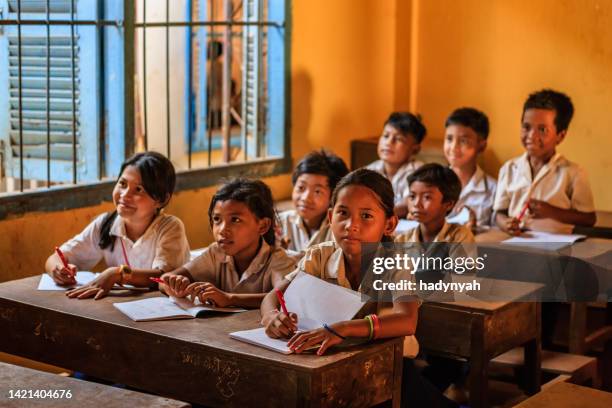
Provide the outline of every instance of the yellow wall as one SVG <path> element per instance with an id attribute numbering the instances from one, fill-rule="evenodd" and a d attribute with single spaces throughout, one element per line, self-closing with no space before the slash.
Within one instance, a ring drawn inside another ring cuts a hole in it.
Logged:
<path id="1" fill-rule="evenodd" d="M 418 32 L 413 40 L 417 49 L 416 77 L 412 87 L 414 95 L 413 107 L 423 115 L 431 136 L 441 138 L 445 116 L 454 108 L 467 105 L 478 107 L 488 114 L 491 124 L 489 147 L 484 159 L 484 167 L 495 176 L 502 162 L 523 152 L 519 139 L 521 109 L 525 98 L 532 91 L 548 86 L 566 92 L 573 100 L 576 112 L 567 137 L 558 150 L 570 159 L 583 165 L 589 173 L 597 210 L 612 210 L 612 191 L 609 180 L 612 167 L 611 108 L 612 104 L 612 2 L 573 0 L 524 0 L 502 1 L 478 0 L 439 0 L 433 1 L 413 0 L 418 11 Z"/>
<path id="2" fill-rule="evenodd" d="M 293 1 L 292 56 L 291 76 L 292 84 L 291 136 L 292 158 L 298 159 L 313 148 L 325 147 L 338 153 L 349 163 L 349 139 L 361 138 L 378 133 L 385 118 L 392 106 L 395 96 L 394 82 L 397 68 L 394 64 L 396 24 L 395 1 L 345 0 L 325 1 L 321 0 Z M 0 221 L 0 282 L 41 273 L 45 259 L 56 245 L 76 234 L 96 215 L 113 207 L 107 203 L 98 206 L 62 212 L 29 214 L 24 217 Z M 181 192 L 174 197 L 168 209 L 169 213 L 179 216 L 185 223 L 191 247 L 201 247 L 210 242 L 211 237 L 206 214 L 209 202 L 216 188 L 206 188 L 193 191 Z M 266 179 L 277 199 L 290 197 L 291 188 L 289 174 Z M 407 95 L 407 82 L 402 91 Z"/>

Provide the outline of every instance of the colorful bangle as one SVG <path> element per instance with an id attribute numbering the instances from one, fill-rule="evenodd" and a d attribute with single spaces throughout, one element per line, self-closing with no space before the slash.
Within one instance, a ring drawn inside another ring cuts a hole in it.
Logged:
<path id="1" fill-rule="evenodd" d="M 370 316 L 369 315 L 364 318 L 369 324 L 369 333 L 368 340 L 372 340 L 373 339 L 374 329 L 373 322 Z"/>
<path id="2" fill-rule="evenodd" d="M 374 329 L 373 332 L 373 339 L 375 339 L 378 337 L 380 330 L 380 321 L 377 315 L 375 314 L 371 314 L 370 316 L 373 322 Z"/>
<path id="3" fill-rule="evenodd" d="M 329 332 L 333 334 L 343 340 L 347 339 L 346 338 L 346 337 L 341 335 L 336 331 L 330 327 L 330 326 L 325 323 L 326 324 L 323 324 L 324 329 L 325 329 Z"/>

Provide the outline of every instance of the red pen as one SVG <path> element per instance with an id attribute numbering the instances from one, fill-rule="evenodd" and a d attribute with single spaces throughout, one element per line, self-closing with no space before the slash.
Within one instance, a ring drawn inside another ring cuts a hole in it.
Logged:
<path id="1" fill-rule="evenodd" d="M 289 315 L 289 313 L 286 307 L 286 305 L 283 294 L 279 289 L 275 289 L 276 294 L 281 305 L 282 311 L 287 315 Z"/>
<path id="2" fill-rule="evenodd" d="M 121 246 L 122 248 L 123 256 L 127 266 L 130 268 L 131 268 L 131 266 L 128 259 L 126 250 L 124 244 L 123 240 L 120 236 L 119 240 L 120 239 Z"/>
<path id="3" fill-rule="evenodd" d="M 60 248 L 56 246 L 55 249 L 55 251 L 61 260 L 64 266 L 71 274 L 72 276 L 72 273 L 70 269 L 67 261 L 63 253 L 60 249 Z"/>
<path id="4" fill-rule="evenodd" d="M 521 220 L 524 216 L 529 206 L 529 200 L 528 198 L 520 213 L 517 219 L 520 223 Z"/>
<path id="5" fill-rule="evenodd" d="M 166 282 L 159 278 L 155 277 L 150 277 L 149 279 L 154 282 L 158 283 L 159 284 L 165 284 Z"/>

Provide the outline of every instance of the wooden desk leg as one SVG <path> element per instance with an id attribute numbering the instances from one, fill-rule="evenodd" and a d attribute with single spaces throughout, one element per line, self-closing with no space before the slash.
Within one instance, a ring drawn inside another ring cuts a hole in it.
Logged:
<path id="1" fill-rule="evenodd" d="M 402 381 L 403 365 L 403 342 L 394 346 L 394 367 L 393 384 L 392 407 L 395 408 L 400 408 L 401 404 Z"/>
<path id="2" fill-rule="evenodd" d="M 527 395 L 532 395 L 540 391 L 541 371 L 541 303 L 536 303 L 536 316 L 535 321 L 536 325 L 535 332 L 535 338 L 525 344 L 524 349 L 525 380 L 524 389 Z"/>
<path id="3" fill-rule="evenodd" d="M 587 305 L 586 302 L 571 302 L 569 336 L 569 352 L 572 354 L 576 354 L 583 355 L 585 352 L 586 324 Z"/>
<path id="4" fill-rule="evenodd" d="M 488 406 L 488 366 L 489 360 L 485 342 L 484 327 L 484 316 L 480 315 L 475 315 L 472 319 L 471 337 L 469 385 L 470 393 L 469 400 L 471 408 L 483 408 Z"/>

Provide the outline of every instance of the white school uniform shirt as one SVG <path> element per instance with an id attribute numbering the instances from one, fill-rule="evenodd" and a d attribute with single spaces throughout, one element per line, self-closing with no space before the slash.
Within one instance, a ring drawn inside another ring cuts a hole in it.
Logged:
<path id="1" fill-rule="evenodd" d="M 505 163 L 500 170 L 494 206 L 495 211 L 507 210 L 510 217 L 518 217 L 528 199 L 535 199 L 545 201 L 549 204 L 564 209 L 572 209 L 583 212 L 591 212 L 595 211 L 592 193 L 586 172 L 581 166 L 568 160 L 557 152 L 540 170 L 533 179 L 527 153 L 524 154 Z M 534 219 L 527 212 L 523 219 L 523 225 L 529 229 L 563 233 L 571 233 L 573 225 L 565 224 L 553 219 Z"/>
<path id="2" fill-rule="evenodd" d="M 462 188 L 460 196 L 455 206 L 446 219 L 456 216 L 465 205 L 473 210 L 476 217 L 476 227 L 487 227 L 492 225 L 493 206 L 497 184 L 495 179 L 487 174 L 478 165 L 475 172 L 466 185 Z"/>
<path id="3" fill-rule="evenodd" d="M 127 236 L 123 219 L 117 215 L 110 229 L 110 234 L 116 237 L 113 246 L 105 249 L 99 248 L 101 226 L 106 214 L 101 214 L 80 233 L 60 246 L 69 262 L 76 265 L 78 270 L 91 270 L 100 260 L 104 259 L 106 266 L 111 267 L 126 264 L 120 240 L 123 241 L 129 263 L 134 269 L 159 269 L 165 272 L 173 270 L 181 266 L 189 260 L 189 247 L 182 221 L 178 217 L 161 213 L 156 216 L 143 235 L 134 242 Z"/>
<path id="4" fill-rule="evenodd" d="M 216 242 L 210 245 L 197 257 L 188 263 L 184 267 L 196 281 L 210 282 L 222 291 L 237 293 L 263 293 L 268 292 L 290 272 L 295 269 L 295 260 L 289 257 L 283 248 L 271 247 L 263 240 L 257 253 L 245 271 L 239 276 L 235 266 L 234 258 L 223 251 Z"/>
<path id="5" fill-rule="evenodd" d="M 406 178 L 424 164 L 423 162 L 413 159 L 411 159 L 400 167 L 394 176 L 390 179 L 394 193 L 394 204 L 397 205 L 403 203 L 409 194 L 409 186 Z M 383 160 L 378 160 L 366 166 L 367 169 L 375 171 L 389 179 L 385 172 Z"/>
<path id="6" fill-rule="evenodd" d="M 298 252 L 302 255 L 305 250 L 311 246 L 319 243 L 333 240 L 333 236 L 331 230 L 328 218 L 326 214 L 318 230 L 313 231 L 309 237 L 308 230 L 303 220 L 296 210 L 288 210 L 279 214 L 280 225 L 282 232 L 282 237 L 289 239 L 288 250 Z"/>

